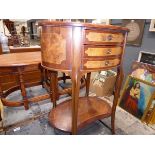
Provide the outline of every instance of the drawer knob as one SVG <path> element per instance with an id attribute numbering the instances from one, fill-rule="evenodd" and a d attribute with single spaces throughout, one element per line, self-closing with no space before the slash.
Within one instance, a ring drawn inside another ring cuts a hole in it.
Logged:
<path id="1" fill-rule="evenodd" d="M 107 39 L 109 40 L 107 41 L 111 41 L 113 38 L 113 36 L 112 35 L 108 35 Z"/>
<path id="2" fill-rule="evenodd" d="M 111 49 L 108 49 L 106 53 L 107 54 L 111 54 Z"/>
<path id="3" fill-rule="evenodd" d="M 105 66 L 108 66 L 109 65 L 109 61 L 105 61 Z"/>

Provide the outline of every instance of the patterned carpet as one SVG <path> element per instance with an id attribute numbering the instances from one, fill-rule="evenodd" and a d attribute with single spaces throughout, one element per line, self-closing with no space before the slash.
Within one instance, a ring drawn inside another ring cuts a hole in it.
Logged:
<path id="1" fill-rule="evenodd" d="M 52 107 L 52 104 L 49 99 L 44 101 L 41 101 L 37 103 L 30 104 L 30 109 L 26 111 L 25 112 L 24 107 L 18 107 L 14 108 L 10 107 L 5 107 L 4 110 L 4 114 L 3 127 L 7 128 L 6 129 L 5 131 L 0 132 L 1 135 L 5 135 L 3 134 L 10 135 L 62 135 L 69 134 L 61 131 L 59 131 L 50 126 L 49 122 L 48 121 L 48 114 Z M 116 135 L 146 135 L 155 134 L 155 130 L 152 128 L 142 123 L 137 119 L 128 113 L 121 109 L 122 108 L 117 107 L 116 116 Z M 101 120 L 107 125 L 102 125 L 104 124 L 99 121 L 97 121 L 89 125 L 78 132 L 79 135 L 111 135 L 111 132 L 108 127 L 110 127 L 110 118 L 109 118 Z M 28 96 L 34 96 L 45 93 L 46 91 L 40 86 L 35 86 L 37 87 L 29 88 L 27 90 Z M 20 99 L 19 90 L 8 97 L 10 100 L 14 100 L 18 98 Z M 71 97 L 67 95 L 64 95 L 59 98 L 58 104 L 62 102 L 71 98 Z M 101 99 L 107 99 L 110 105 L 113 98 L 114 97 L 107 98 L 102 97 Z M 80 96 L 84 96 L 85 90 L 86 89 L 82 89 L 80 92 Z M 95 94 L 91 93 L 90 92 L 90 96 L 95 96 Z"/>

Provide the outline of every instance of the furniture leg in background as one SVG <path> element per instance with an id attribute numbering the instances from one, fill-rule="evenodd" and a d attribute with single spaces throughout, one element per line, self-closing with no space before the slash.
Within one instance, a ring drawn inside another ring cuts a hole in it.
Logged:
<path id="1" fill-rule="evenodd" d="M 90 82 L 91 72 L 89 73 L 87 73 L 86 80 L 86 96 L 89 96 L 89 92 Z"/>
<path id="2" fill-rule="evenodd" d="M 23 97 L 23 101 L 25 109 L 26 110 L 30 109 L 29 108 L 28 104 L 28 100 L 25 86 L 24 81 L 23 75 L 22 68 L 18 68 L 19 80 L 20 87 L 22 96 Z"/>
<path id="3" fill-rule="evenodd" d="M 53 108 L 57 107 L 56 106 L 56 101 L 59 97 L 58 92 L 58 72 L 56 71 L 50 71 L 50 92 L 51 100 L 53 103 Z"/>

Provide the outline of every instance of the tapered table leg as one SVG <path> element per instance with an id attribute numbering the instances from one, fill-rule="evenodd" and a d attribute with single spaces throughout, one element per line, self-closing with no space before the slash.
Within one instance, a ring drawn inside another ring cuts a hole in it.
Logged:
<path id="1" fill-rule="evenodd" d="M 123 79 L 123 71 L 121 67 L 118 67 L 117 70 L 118 70 L 117 73 L 116 81 L 114 95 L 114 99 L 112 108 L 111 123 L 111 128 L 112 134 L 115 134 L 115 116 L 116 108 L 118 101 L 120 93 L 122 83 Z"/>
<path id="2" fill-rule="evenodd" d="M 78 108 L 79 96 L 80 84 L 80 80 L 81 78 L 80 73 L 73 73 L 72 76 L 71 81 L 72 79 L 72 106 L 71 104 L 72 108 L 72 133 L 73 135 L 77 134 L 77 126 L 78 112 Z"/>
<path id="3" fill-rule="evenodd" d="M 53 108 L 57 107 L 56 106 L 56 101 L 58 98 L 58 73 L 55 71 L 50 71 L 50 90 L 51 100 L 53 103 Z"/>
<path id="4" fill-rule="evenodd" d="M 26 92 L 26 88 L 25 87 L 23 75 L 22 68 L 20 67 L 18 67 L 19 80 L 21 92 L 23 99 L 25 110 L 28 110 L 29 109 L 28 104 L 28 100 Z"/>

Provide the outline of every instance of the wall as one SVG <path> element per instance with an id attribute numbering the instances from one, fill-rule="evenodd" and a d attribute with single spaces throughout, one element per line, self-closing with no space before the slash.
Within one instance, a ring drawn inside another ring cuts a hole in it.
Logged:
<path id="1" fill-rule="evenodd" d="M 127 44 L 124 57 L 124 61 L 123 65 L 125 76 L 127 76 L 129 74 L 131 65 L 133 61 L 134 61 L 138 59 L 139 51 L 144 51 L 151 52 L 155 53 L 155 32 L 149 32 L 150 21 L 152 20 L 146 20 L 145 23 L 144 32 L 141 46 L 139 47 L 128 45 Z M 115 19 L 113 21 L 112 19 L 112 24 L 120 25 L 122 21 L 123 20 L 119 20 Z"/>

